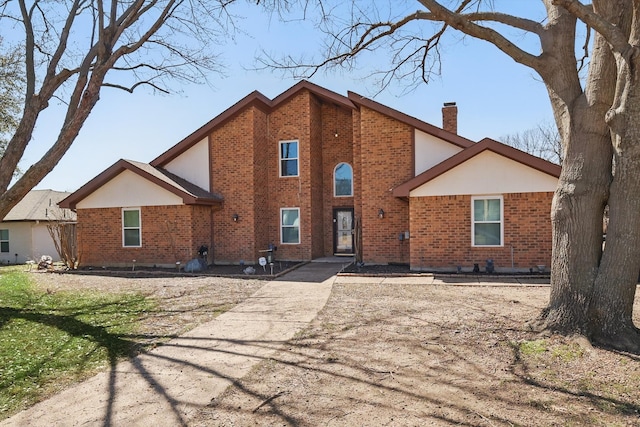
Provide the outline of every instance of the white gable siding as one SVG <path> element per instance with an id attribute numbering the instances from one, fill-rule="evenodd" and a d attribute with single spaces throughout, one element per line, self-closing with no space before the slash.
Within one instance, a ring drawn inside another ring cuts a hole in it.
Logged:
<path id="1" fill-rule="evenodd" d="M 415 129 L 415 174 L 418 175 L 459 152 L 462 151 L 462 148 L 440 139 L 434 136 Z"/>
<path id="2" fill-rule="evenodd" d="M 129 170 L 125 170 L 103 185 L 96 190 L 77 204 L 77 209 L 122 207 L 135 206 L 183 205 L 183 202 L 181 198 Z"/>
<path id="3" fill-rule="evenodd" d="M 454 195 L 502 194 L 509 193 L 544 192 L 554 192 L 558 179 L 554 177 L 490 151 L 485 151 L 460 165 L 426 183 L 410 192 L 410 197 Z"/>
<path id="4" fill-rule="evenodd" d="M 174 174 L 210 192 L 209 161 L 209 147 L 207 138 L 205 138 L 174 159 L 165 166 L 165 169 Z"/>

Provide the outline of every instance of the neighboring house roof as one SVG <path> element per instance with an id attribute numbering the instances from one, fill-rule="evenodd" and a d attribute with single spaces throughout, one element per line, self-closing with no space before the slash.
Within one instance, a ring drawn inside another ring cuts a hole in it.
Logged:
<path id="1" fill-rule="evenodd" d="M 486 138 L 481 141 L 460 152 L 393 189 L 393 195 L 397 197 L 409 197 L 409 193 L 413 190 L 458 166 L 481 153 L 488 150 L 532 168 L 557 178 L 560 177 L 561 167 L 558 165 L 519 150 L 491 139 Z"/>
<path id="2" fill-rule="evenodd" d="M 182 198 L 185 204 L 216 205 L 222 203 L 223 198 L 219 195 L 212 193 L 197 186 L 161 168 L 155 167 L 145 163 L 122 159 L 117 162 L 59 203 L 60 207 L 75 209 L 77 204 L 113 178 L 124 171 L 128 170 L 140 176 L 174 194 Z"/>
<path id="3" fill-rule="evenodd" d="M 333 103 L 347 109 L 355 109 L 359 106 L 364 106 L 437 137 L 465 149 L 475 143 L 456 134 L 449 132 L 352 92 L 348 92 L 348 97 L 341 95 L 305 80 L 302 80 L 272 100 L 257 91 L 251 93 L 201 127 L 171 148 L 150 162 L 151 166 L 162 167 L 199 142 L 209 134 L 217 127 L 221 125 L 249 106 L 255 106 L 263 111 L 268 112 L 272 111 L 301 91 L 308 90 L 316 96 L 328 102 Z"/>
<path id="4" fill-rule="evenodd" d="M 76 214 L 66 209 L 60 209 L 57 204 L 72 193 L 49 190 L 32 190 L 19 202 L 11 209 L 2 221 L 50 221 L 55 220 L 76 221 Z"/>

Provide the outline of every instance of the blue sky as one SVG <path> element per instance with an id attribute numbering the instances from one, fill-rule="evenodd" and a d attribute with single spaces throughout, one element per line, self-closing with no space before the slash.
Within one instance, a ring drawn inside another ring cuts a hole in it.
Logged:
<path id="1" fill-rule="evenodd" d="M 182 94 L 158 95 L 140 90 L 133 94 L 111 89 L 102 90 L 101 98 L 71 149 L 59 164 L 36 188 L 74 191 L 121 158 L 147 162 L 156 157 L 252 91 L 258 90 L 271 99 L 298 82 L 291 77 L 270 71 L 248 71 L 256 54 L 262 49 L 275 53 L 319 51 L 322 35 L 315 31 L 310 23 L 302 22 L 283 24 L 250 6 L 245 6 L 247 35 L 239 35 L 222 48 L 222 58 L 226 64 L 226 77 L 211 76 L 212 87 L 204 84 L 177 87 Z M 442 76 L 403 95 L 404 88 L 399 83 L 374 97 L 376 101 L 437 126 L 441 126 L 441 108 L 444 102 L 456 102 L 458 106 L 458 134 L 476 141 L 486 137 L 497 139 L 505 135 L 524 131 L 553 118 L 544 86 L 532 71 L 518 64 L 487 43 L 458 36 L 455 40 L 449 39 L 443 52 Z M 365 78 L 376 66 L 384 51 L 360 62 L 358 71 L 347 73 L 332 72 L 315 75 L 310 81 L 343 95 L 350 91 L 371 97 L 379 91 L 373 80 Z M 25 169 L 49 146 L 59 129 L 61 109 L 53 105 L 42 117 L 21 167 Z M 522 16 L 530 16 L 532 9 L 539 13 L 541 2 L 530 0 L 525 1 L 497 0 L 497 7 L 504 5 Z"/>

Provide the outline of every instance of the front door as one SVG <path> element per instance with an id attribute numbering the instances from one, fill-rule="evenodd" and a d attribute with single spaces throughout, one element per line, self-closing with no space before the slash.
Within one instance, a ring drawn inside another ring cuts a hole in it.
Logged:
<path id="1" fill-rule="evenodd" d="M 354 251 L 353 244 L 353 220 L 354 212 L 353 208 L 335 208 L 333 217 L 334 227 L 334 255 L 353 255 Z"/>

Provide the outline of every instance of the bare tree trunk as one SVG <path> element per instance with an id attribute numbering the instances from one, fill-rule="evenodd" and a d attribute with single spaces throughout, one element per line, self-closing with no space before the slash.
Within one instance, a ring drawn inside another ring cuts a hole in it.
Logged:
<path id="1" fill-rule="evenodd" d="M 550 99 L 564 147 L 564 158 L 563 167 L 552 205 L 553 244 L 550 303 L 540 314 L 538 327 L 569 334 L 581 334 L 589 337 L 593 322 L 590 318 L 589 307 L 595 287 L 595 281 L 599 272 L 602 253 L 603 217 L 608 198 L 611 179 L 612 150 L 610 132 L 605 116 L 613 102 L 615 91 L 616 62 L 604 37 L 596 35 L 585 91 L 578 89 L 575 82 L 569 86 L 567 76 L 575 70 L 575 63 L 564 71 L 561 67 L 541 72 L 549 90 Z M 563 43 L 566 49 L 572 48 L 573 43 Z M 564 66 L 568 61 L 559 60 Z M 568 56 L 574 53 L 564 52 Z"/>
<path id="2" fill-rule="evenodd" d="M 633 306 L 640 268 L 640 226 L 637 215 L 640 210 L 640 157 L 636 154 L 629 158 L 625 155 L 616 155 L 616 170 L 609 200 L 610 216 L 607 240 L 589 309 L 590 329 L 589 333 L 593 341 L 615 349 L 637 353 L 640 349 L 640 335 L 632 320 Z"/>
<path id="3" fill-rule="evenodd" d="M 609 222 L 607 240 L 589 311 L 591 322 L 591 334 L 594 340 L 611 347 L 625 351 L 640 352 L 640 331 L 634 326 L 632 318 L 633 306 L 640 268 L 640 223 L 637 218 L 640 208 L 640 86 L 639 80 L 640 51 L 636 46 L 617 56 L 618 72 L 616 98 L 606 117 L 611 130 L 614 154 L 613 175 L 609 199 Z M 634 32 L 630 40 L 636 39 L 640 36 Z"/>
<path id="4" fill-rule="evenodd" d="M 595 133 L 587 131 L 587 121 L 604 123 L 604 114 L 598 116 L 597 112 L 585 105 L 585 98 L 581 97 L 582 106 L 577 107 L 572 114 L 575 122 L 565 123 L 566 134 L 565 141 L 567 152 L 558 186 L 554 196 L 551 213 L 553 228 L 553 248 L 551 272 L 551 292 L 549 304 L 541 314 L 542 326 L 555 331 L 588 335 L 590 323 L 588 309 L 600 263 L 602 242 L 602 220 L 608 193 L 608 186 L 610 179 L 610 140 L 607 133 Z"/>

